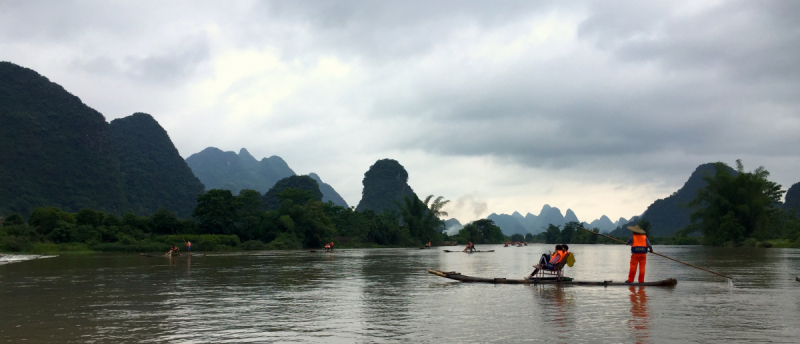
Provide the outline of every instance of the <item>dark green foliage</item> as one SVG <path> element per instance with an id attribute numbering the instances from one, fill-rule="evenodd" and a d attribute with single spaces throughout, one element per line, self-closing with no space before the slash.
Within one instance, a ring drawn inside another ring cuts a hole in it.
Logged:
<path id="1" fill-rule="evenodd" d="M 31 214 L 28 221 L 29 225 L 36 228 L 38 234 L 44 237 L 50 235 L 50 233 L 63 224 L 74 224 L 75 220 L 72 214 L 67 213 L 56 207 L 44 207 L 35 209 Z"/>
<path id="2" fill-rule="evenodd" d="M 177 230 L 180 228 L 179 221 L 176 214 L 164 208 L 161 208 L 151 215 L 149 219 L 149 223 L 154 234 L 161 235 L 177 234 Z"/>
<path id="3" fill-rule="evenodd" d="M 572 239 L 578 229 L 582 225 L 578 222 L 572 221 L 567 223 L 566 223 L 561 231 L 560 236 L 560 243 L 565 244 L 572 243 Z"/>
<path id="4" fill-rule="evenodd" d="M 278 156 L 274 156 L 257 161 L 246 149 L 242 148 L 238 155 L 231 151 L 225 152 L 212 146 L 202 151 L 194 154 L 187 158 L 186 162 L 193 172 L 205 186 L 207 190 L 216 189 L 230 190 L 234 194 L 239 194 L 240 190 L 246 189 L 255 190 L 261 193 L 266 193 L 278 180 L 295 175 L 283 159 Z"/>
<path id="5" fill-rule="evenodd" d="M 4 226 L 24 225 L 25 224 L 25 220 L 21 215 L 17 214 L 12 214 L 3 219 L 2 224 Z"/>
<path id="6" fill-rule="evenodd" d="M 199 229 L 204 234 L 232 234 L 235 230 L 235 225 L 237 218 L 237 212 L 239 205 L 232 194 L 229 190 L 221 190 L 213 189 L 197 197 L 197 206 L 194 211 L 193 215 L 199 222 Z"/>
<path id="7" fill-rule="evenodd" d="M 534 235 L 530 233 L 527 233 L 524 237 L 524 241 L 528 242 L 532 242 L 534 239 Z"/>
<path id="8" fill-rule="evenodd" d="M 407 184 L 408 174 L 402 165 L 396 161 L 391 159 L 383 159 L 376 162 L 365 174 L 363 181 L 363 185 L 362 198 L 357 207 L 356 210 L 360 211 L 371 210 L 377 213 L 392 209 L 398 211 L 398 204 L 401 203 L 404 197 L 413 197 L 414 193 L 410 186 Z"/>
<path id="9" fill-rule="evenodd" d="M 737 160 L 737 174 L 733 175 L 728 171 L 729 167 L 721 162 L 715 164 L 715 174 L 704 177 L 708 184 L 699 191 L 696 198 L 688 204 L 696 209 L 691 216 L 693 223 L 691 228 L 701 231 L 707 244 L 718 246 L 725 245 L 741 245 L 745 239 L 752 237 L 757 240 L 763 240 L 773 236 L 769 229 L 774 228 L 774 222 L 781 215 L 775 206 L 779 203 L 783 192 L 778 184 L 767 180 L 769 173 L 762 166 L 751 172 L 745 172 L 741 163 Z"/>
<path id="10" fill-rule="evenodd" d="M 471 242 L 474 244 L 499 244 L 504 242 L 508 238 L 502 232 L 500 228 L 496 226 L 492 220 L 486 219 L 481 219 L 468 224 L 461 229 L 456 237 L 458 242 L 461 243 Z"/>
<path id="11" fill-rule="evenodd" d="M 369 210 L 362 212 L 355 211 L 355 208 L 348 208 L 340 207 L 330 202 L 325 204 L 324 208 L 326 213 L 337 229 L 336 238 L 336 245 L 343 244 L 338 247 L 356 246 L 361 246 L 367 243 L 374 243 L 379 245 L 396 246 L 403 246 L 412 244 L 407 228 L 400 226 L 400 216 L 396 211 L 392 210 L 377 214 L 373 211 Z"/>
<path id="12" fill-rule="evenodd" d="M 512 235 L 511 236 L 510 238 L 512 242 L 523 242 L 525 241 L 525 237 L 522 234 L 516 233 Z"/>
<path id="13" fill-rule="evenodd" d="M 544 234 L 545 243 L 548 244 L 554 244 L 559 243 L 559 242 L 561 238 L 560 230 L 559 226 L 557 226 L 550 224 L 547 229 L 543 234 Z"/>
<path id="14" fill-rule="evenodd" d="M 289 188 L 300 190 L 305 190 L 310 192 L 308 200 L 293 200 L 297 203 L 305 203 L 310 200 L 321 201 L 322 199 L 322 194 L 316 181 L 308 176 L 304 175 L 302 176 L 292 176 L 281 179 L 264 195 L 263 200 L 264 207 L 268 210 L 278 209 L 280 202 L 280 198 L 278 195 L 285 190 Z"/>
<path id="15" fill-rule="evenodd" d="M 196 197 L 205 191 L 204 187 L 177 151 L 167 133 L 152 116 L 142 113 L 136 113 L 128 117 L 112 120 L 109 126 L 109 133 L 113 149 L 120 164 L 120 169 L 124 176 L 126 196 L 132 211 L 140 215 L 152 213 L 161 207 L 177 212 L 180 217 L 190 217 L 196 204 Z"/>
<path id="16" fill-rule="evenodd" d="M 0 62 L 0 152 L 3 162 L 0 166 L 0 214 L 14 212 L 27 215 L 35 208 L 43 206 L 55 206 L 68 211 L 76 211 L 82 208 L 98 209 L 111 212 L 119 212 L 127 206 L 122 177 L 108 137 L 108 125 L 101 114 L 85 105 L 80 100 L 46 78 L 29 69 L 6 62 Z"/>
<path id="17" fill-rule="evenodd" d="M 259 240 L 252 240 L 241 243 L 241 248 L 244 250 L 265 250 L 267 249 L 267 245 L 261 241 Z"/>
<path id="18" fill-rule="evenodd" d="M 448 201 L 444 201 L 442 197 L 437 198 L 433 203 L 429 204 L 433 196 L 428 196 L 423 202 L 414 193 L 411 197 L 405 196 L 402 203 L 399 206 L 400 214 L 405 228 L 408 232 L 411 238 L 415 240 L 419 243 L 436 242 L 441 242 L 442 240 L 439 229 L 444 225 L 444 221 L 440 220 L 439 217 L 448 215 L 440 210 Z"/>

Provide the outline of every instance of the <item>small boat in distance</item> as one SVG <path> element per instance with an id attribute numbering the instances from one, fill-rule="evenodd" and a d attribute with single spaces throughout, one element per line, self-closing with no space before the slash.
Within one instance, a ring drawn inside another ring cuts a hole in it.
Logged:
<path id="1" fill-rule="evenodd" d="M 678 280 L 671 278 L 664 280 L 651 282 L 637 283 L 614 282 L 610 280 L 606 281 L 576 281 L 569 277 L 565 277 L 558 279 L 554 277 L 550 278 L 522 279 L 490 278 L 483 278 L 467 276 L 453 271 L 449 272 L 445 272 L 437 270 L 428 270 L 429 273 L 434 274 L 438 276 L 463 282 L 478 283 L 509 284 L 548 284 L 571 285 L 594 286 L 675 286 Z"/>

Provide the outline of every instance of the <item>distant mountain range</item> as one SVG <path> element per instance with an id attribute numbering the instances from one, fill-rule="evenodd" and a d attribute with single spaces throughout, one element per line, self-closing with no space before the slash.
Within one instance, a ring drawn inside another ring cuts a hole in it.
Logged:
<path id="1" fill-rule="evenodd" d="M 545 204 L 537 216 L 528 212 L 524 217 L 516 211 L 510 215 L 493 213 L 486 218 L 492 220 L 499 226 L 505 235 L 521 234 L 524 235 L 528 233 L 535 234 L 544 232 L 550 224 L 561 226 L 568 222 L 580 222 L 578 218 L 571 209 L 567 209 L 563 216 L 560 209 Z M 607 216 L 603 215 L 600 219 L 595 220 L 590 223 L 582 222 L 590 228 L 597 228 L 602 232 L 608 232 L 614 230 L 619 223 L 624 223 L 628 220 L 621 218 L 616 222 L 611 222 Z"/>
<path id="2" fill-rule="evenodd" d="M 205 186 L 206 190 L 215 189 L 222 189 L 229 190 L 235 195 L 245 188 L 257 191 L 263 195 L 279 180 L 296 174 L 281 157 L 273 156 L 257 161 L 244 147 L 237 153 L 230 151 L 226 152 L 214 147 L 209 147 L 200 152 L 193 154 L 185 160 L 188 165 Z"/>
<path id="3" fill-rule="evenodd" d="M 223 151 L 214 147 L 209 147 L 200 152 L 193 154 L 186 159 L 186 163 L 205 186 L 206 190 L 215 189 L 222 189 L 229 190 L 234 194 L 238 194 L 241 190 L 248 189 L 257 191 L 262 194 L 266 194 L 278 181 L 296 174 L 280 156 L 273 156 L 258 161 L 245 148 L 241 148 L 238 154 L 232 151 Z M 347 203 L 329 184 L 323 183 L 319 176 L 313 172 L 308 175 L 317 182 L 322 193 L 324 202 L 330 201 L 339 206 L 348 207 Z"/>

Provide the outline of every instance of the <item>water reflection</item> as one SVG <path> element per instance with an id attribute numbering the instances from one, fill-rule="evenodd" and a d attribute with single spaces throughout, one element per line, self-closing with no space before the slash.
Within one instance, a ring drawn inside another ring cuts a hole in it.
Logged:
<path id="1" fill-rule="evenodd" d="M 643 286 L 637 287 L 629 286 L 631 306 L 630 310 L 631 314 L 631 318 L 628 322 L 629 329 L 636 343 L 649 343 L 650 333 L 649 318 L 649 314 L 647 302 L 647 295 Z"/>
<path id="2" fill-rule="evenodd" d="M 570 333 L 575 325 L 575 316 L 573 306 L 574 294 L 572 288 L 558 285 L 538 285 L 533 287 L 541 301 L 542 307 L 541 311 L 543 320 L 540 325 L 550 329 L 555 336 L 555 343 L 565 343 L 569 342 Z"/>
<path id="3" fill-rule="evenodd" d="M 398 324 L 407 324 L 407 321 L 413 319 L 409 312 L 412 305 L 411 297 L 406 291 L 408 287 L 410 271 L 405 270 L 410 266 L 406 252 L 398 251 L 374 250 L 365 254 L 361 272 L 363 279 L 363 287 L 361 295 L 363 302 L 362 310 L 365 321 L 363 334 L 371 337 L 390 338 L 402 337 L 410 332 L 404 325 L 398 326 Z M 386 266 L 392 264 L 397 264 L 403 268 L 387 271 Z"/>

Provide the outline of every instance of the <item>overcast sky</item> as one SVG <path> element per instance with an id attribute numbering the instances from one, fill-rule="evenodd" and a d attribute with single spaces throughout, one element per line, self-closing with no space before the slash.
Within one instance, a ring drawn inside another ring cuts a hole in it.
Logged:
<path id="1" fill-rule="evenodd" d="M 245 147 L 258 159 L 278 154 L 297 174 L 317 173 L 353 206 L 360 201 L 363 175 L 377 159 L 396 158 L 409 172 L 409 183 L 419 196 L 441 195 L 452 201 L 448 211 L 463 223 L 495 213 L 538 213 L 544 204 L 574 211 L 583 222 L 607 215 L 613 220 L 640 214 L 654 201 L 679 189 L 699 163 L 721 161 L 733 166 L 739 157 L 748 171 L 763 165 L 786 190 L 800 178 L 800 1 L 544 1 L 86 1 L 0 1 L 0 59 L 36 70 L 105 115 L 108 121 L 138 112 L 148 112 L 165 128 L 184 159 L 210 146 L 232 151 Z"/>

